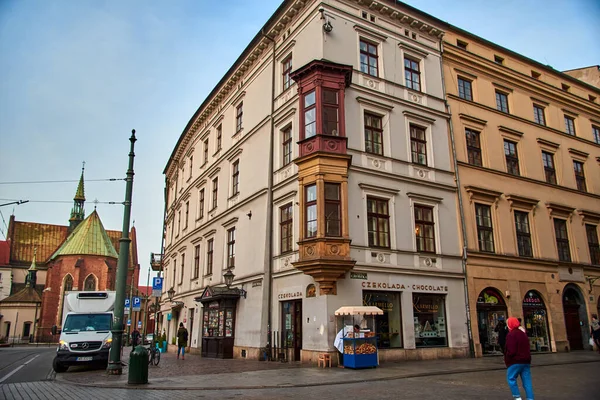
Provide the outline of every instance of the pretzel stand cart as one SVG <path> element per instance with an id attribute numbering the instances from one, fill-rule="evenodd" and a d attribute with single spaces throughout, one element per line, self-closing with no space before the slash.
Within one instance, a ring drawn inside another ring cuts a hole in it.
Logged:
<path id="1" fill-rule="evenodd" d="M 343 363 L 344 367 L 356 369 L 363 368 L 377 367 L 379 363 L 377 344 L 377 338 L 375 330 L 375 315 L 382 315 L 383 311 L 380 308 L 372 306 L 344 306 L 335 311 L 336 321 L 336 333 L 343 329 Z M 360 326 L 360 332 L 354 332 L 354 325 Z"/>

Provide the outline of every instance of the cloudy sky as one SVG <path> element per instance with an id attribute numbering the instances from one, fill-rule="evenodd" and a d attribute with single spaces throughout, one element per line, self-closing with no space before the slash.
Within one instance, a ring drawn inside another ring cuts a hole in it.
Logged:
<path id="1" fill-rule="evenodd" d="M 0 0 L 0 205 L 15 199 L 31 200 L 25 205 L 0 207 L 0 240 L 4 240 L 10 215 L 14 212 L 17 220 L 67 224 L 82 161 L 86 161 L 86 216 L 94 209 L 93 200 L 98 199 L 98 211 L 106 229 L 121 230 L 124 207 L 101 202 L 123 202 L 125 183 L 103 180 L 125 177 L 131 129 L 136 129 L 137 135 L 132 219 L 138 232 L 138 254 L 142 268 L 141 283 L 146 283 L 150 252 L 159 252 L 163 209 L 164 167 L 181 132 L 199 105 L 278 6 L 281 0 L 229 0 L 218 2 L 203 0 Z M 474 0 L 409 0 L 409 4 L 448 22 L 559 70 L 600 64 L 600 2 L 593 0 L 528 0 L 493 2 Z M 71 181 L 59 183 L 6 183 L 32 181 Z"/>

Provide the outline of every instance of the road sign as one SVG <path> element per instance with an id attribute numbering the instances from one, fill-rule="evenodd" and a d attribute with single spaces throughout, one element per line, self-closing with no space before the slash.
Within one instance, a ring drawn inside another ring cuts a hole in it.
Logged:
<path id="1" fill-rule="evenodd" d="M 124 314 L 129 314 L 130 308 L 130 299 L 128 298 L 126 298 L 125 301 Z"/>
<path id="2" fill-rule="evenodd" d="M 152 296 L 155 297 L 160 297 L 162 293 L 163 279 L 162 277 L 155 277 L 154 279 L 153 277 Z"/>
<path id="3" fill-rule="evenodd" d="M 135 311 L 140 311 L 141 309 L 141 297 L 135 296 L 133 298 L 132 310 Z"/>
<path id="4" fill-rule="evenodd" d="M 127 326 L 131 326 L 131 319 L 128 319 L 127 322 Z"/>

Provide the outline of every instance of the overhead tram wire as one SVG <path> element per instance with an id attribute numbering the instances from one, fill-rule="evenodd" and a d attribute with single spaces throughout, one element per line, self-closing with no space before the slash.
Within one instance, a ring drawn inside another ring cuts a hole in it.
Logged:
<path id="1" fill-rule="evenodd" d="M 64 200 L 66 201 L 58 200 L 27 200 L 28 202 L 35 203 L 60 203 L 69 204 L 73 203 L 73 200 Z M 122 205 L 125 203 L 121 202 L 110 201 L 106 202 L 98 201 L 94 201 L 94 204 L 98 204 L 117 205 Z M 19 201 L 16 199 L 0 199 L 0 201 Z"/>
<path id="2" fill-rule="evenodd" d="M 0 182 L 0 185 L 21 184 L 33 184 L 56 183 L 75 183 L 79 182 L 79 179 L 75 180 L 59 180 L 37 181 L 24 181 Z M 97 182 L 106 181 L 104 182 L 113 181 L 125 181 L 127 178 L 106 178 L 104 179 L 86 179 L 85 182 Z"/>

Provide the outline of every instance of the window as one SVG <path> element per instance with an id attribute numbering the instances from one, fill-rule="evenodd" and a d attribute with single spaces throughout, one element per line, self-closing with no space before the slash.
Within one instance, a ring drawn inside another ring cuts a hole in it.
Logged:
<path id="1" fill-rule="evenodd" d="M 592 129 L 593 137 L 595 143 L 600 144 L 600 127 L 592 125 Z"/>
<path id="2" fill-rule="evenodd" d="M 478 241 L 479 246 L 479 250 L 483 252 L 489 252 L 493 253 L 495 251 L 494 248 L 493 227 L 491 215 L 491 207 L 487 205 L 479 204 L 475 204 L 476 218 Z"/>
<path id="3" fill-rule="evenodd" d="M 316 135 L 316 99 L 315 90 L 312 90 L 304 96 L 304 112 L 305 134 L 305 138 L 309 138 Z"/>
<path id="4" fill-rule="evenodd" d="M 518 254 L 523 257 L 533 257 L 531 236 L 529 223 L 528 216 L 527 212 L 518 211 L 514 211 L 515 227 L 517 240 L 518 250 Z"/>
<path id="5" fill-rule="evenodd" d="M 426 142 L 425 129 L 421 127 L 410 125 L 411 146 L 412 162 L 422 165 L 427 165 L 427 157 Z"/>
<path id="6" fill-rule="evenodd" d="M 338 100 L 338 91 L 324 88 L 322 90 L 322 118 L 322 122 L 323 126 L 322 133 L 325 135 L 339 136 L 338 117 L 338 107 L 339 109 Z"/>
<path id="7" fill-rule="evenodd" d="M 292 70 L 292 57 L 290 54 L 282 63 L 283 88 L 284 91 L 288 89 L 292 84 L 292 79 L 290 78 L 290 74 Z"/>
<path id="8" fill-rule="evenodd" d="M 180 286 L 183 282 L 185 269 L 185 254 L 182 254 L 181 257 L 181 264 L 180 275 L 179 284 Z"/>
<path id="9" fill-rule="evenodd" d="M 194 249 L 194 264 L 193 279 L 194 279 L 198 278 L 199 274 L 200 266 L 200 245 L 196 245 Z"/>
<path id="10" fill-rule="evenodd" d="M 434 231 L 433 208 L 428 206 L 414 205 L 415 231 L 417 252 L 435 252 L 435 235 Z"/>
<path id="11" fill-rule="evenodd" d="M 403 345 L 402 340 L 403 335 L 402 322 L 402 315 L 400 293 L 396 293 L 387 291 L 368 291 L 364 290 L 362 293 L 362 304 L 365 306 L 374 306 L 380 308 L 384 313 L 374 318 L 375 324 L 374 330 L 377 334 L 377 348 L 402 348 Z"/>
<path id="12" fill-rule="evenodd" d="M 504 58 L 497 55 L 494 55 L 494 62 L 498 64 L 503 65 L 504 61 Z"/>
<path id="13" fill-rule="evenodd" d="M 206 271 L 206 275 L 212 275 L 213 271 L 213 255 L 214 239 L 211 239 L 207 241 L 207 256 Z"/>
<path id="14" fill-rule="evenodd" d="M 204 146 L 203 150 L 204 154 L 203 163 L 204 164 L 208 163 L 209 149 L 209 139 L 206 139 L 204 142 Z"/>
<path id="15" fill-rule="evenodd" d="M 29 338 L 31 330 L 31 327 L 32 323 L 30 322 L 25 322 L 23 326 L 23 332 L 22 337 L 25 338 Z"/>
<path id="16" fill-rule="evenodd" d="M 233 163 L 232 168 L 232 196 L 237 195 L 239 192 L 239 160 L 237 160 Z"/>
<path id="17" fill-rule="evenodd" d="M 447 346 L 447 335 L 445 309 L 445 296 L 431 294 L 413 293 L 413 307 L 415 326 L 415 343 L 417 348 L 422 347 L 436 347 Z"/>
<path id="18" fill-rule="evenodd" d="M 571 257 L 570 252 L 568 235 L 567 230 L 566 220 L 554 218 L 554 227 L 556 239 L 558 253 L 558 257 L 560 261 L 571 262 Z"/>
<path id="19" fill-rule="evenodd" d="M 545 178 L 546 182 L 553 184 L 557 184 L 556 177 L 556 173 L 553 158 L 553 154 L 548 152 L 542 151 L 542 157 L 544 168 L 545 174 Z"/>
<path id="20" fill-rule="evenodd" d="M 378 62 L 377 45 L 367 41 L 360 39 L 360 68 L 361 72 L 368 74 L 372 76 L 378 77 Z"/>
<path id="21" fill-rule="evenodd" d="M 217 153 L 222 147 L 222 125 L 220 124 L 217 128 L 217 134 L 216 149 Z"/>
<path id="22" fill-rule="evenodd" d="M 382 118 L 378 116 L 368 113 L 364 113 L 365 151 L 368 153 L 374 154 L 383 155 L 383 137 Z"/>
<path id="23" fill-rule="evenodd" d="M 583 163 L 578 161 L 573 161 L 574 171 L 577 185 L 577 189 L 584 192 L 587 191 L 586 187 L 586 183 L 583 166 Z"/>
<path id="24" fill-rule="evenodd" d="M 480 133 L 467 128 L 465 131 L 467 147 L 467 151 L 468 159 L 469 164 L 478 166 L 482 166 L 482 162 L 480 140 Z"/>
<path id="25" fill-rule="evenodd" d="M 190 156 L 189 161 L 189 178 L 192 178 L 193 172 L 193 156 Z"/>
<path id="26" fill-rule="evenodd" d="M 212 201 L 212 209 L 215 209 L 217 206 L 218 202 L 218 177 L 213 179 Z"/>
<path id="27" fill-rule="evenodd" d="M 535 123 L 546 126 L 545 120 L 544 109 L 543 107 L 538 105 L 534 105 L 533 107 L 534 115 L 534 119 Z"/>
<path id="28" fill-rule="evenodd" d="M 243 110 L 243 102 L 242 102 L 237 106 L 236 111 L 236 133 L 240 132 L 242 130 Z"/>
<path id="29" fill-rule="evenodd" d="M 172 285 L 170 286 L 174 287 L 176 283 L 177 264 L 177 258 L 173 259 L 173 270 Z"/>
<path id="30" fill-rule="evenodd" d="M 409 58 L 405 58 L 404 60 L 405 78 L 407 87 L 417 91 L 421 91 L 420 71 L 419 66 L 419 62 L 415 60 Z"/>
<path id="31" fill-rule="evenodd" d="M 574 136 L 576 135 L 575 126 L 575 122 L 574 118 L 570 117 L 569 117 L 565 115 L 564 117 L 565 125 L 565 132 L 570 135 Z"/>
<path id="32" fill-rule="evenodd" d="M 199 192 L 199 214 L 198 218 L 201 219 L 204 217 L 204 203 L 205 193 L 204 189 L 201 189 Z"/>
<path id="33" fill-rule="evenodd" d="M 377 247 L 390 248 L 390 230 L 388 201 L 381 199 L 371 197 L 367 197 L 368 236 L 368 243 L 370 247 Z"/>
<path id="34" fill-rule="evenodd" d="M 462 49 L 467 51 L 468 43 L 457 39 L 457 47 Z"/>
<path id="35" fill-rule="evenodd" d="M 466 100 L 471 101 L 473 100 L 472 89 L 472 81 L 459 77 L 458 78 L 458 87 L 459 97 Z"/>
<path id="36" fill-rule="evenodd" d="M 175 236 L 178 236 L 181 230 L 181 210 L 179 210 L 178 213 L 177 230 L 177 235 Z"/>
<path id="37" fill-rule="evenodd" d="M 280 250 L 281 254 L 292 251 L 293 231 L 293 224 L 292 203 L 288 203 L 280 208 Z"/>
<path id="38" fill-rule="evenodd" d="M 502 92 L 496 91 L 496 97 L 497 109 L 500 111 L 505 113 L 509 113 L 508 102 L 508 95 Z"/>
<path id="39" fill-rule="evenodd" d="M 519 168 L 519 163 L 517 150 L 515 142 L 504 140 L 504 149 L 506 161 L 507 168 L 507 172 L 513 175 L 520 175 Z"/>
<path id="40" fill-rule="evenodd" d="M 63 287 L 63 292 L 73 291 L 73 279 L 72 275 L 68 274 L 65 278 L 64 280 Z"/>
<path id="41" fill-rule="evenodd" d="M 282 144 L 283 150 L 282 148 L 283 160 L 283 166 L 290 164 L 292 159 L 292 132 L 291 127 L 287 127 L 289 128 L 284 129 L 282 133 Z"/>
<path id="42" fill-rule="evenodd" d="M 337 237 L 341 236 L 341 209 L 340 186 L 339 184 L 331 183 L 325 183 L 325 212 L 326 236 L 332 236 Z"/>
<path id="43" fill-rule="evenodd" d="M 85 279 L 84 286 L 84 291 L 95 291 L 96 289 L 96 278 L 93 276 L 95 275 L 90 275 Z"/>
<path id="44" fill-rule="evenodd" d="M 227 231 L 227 257 L 228 261 L 227 264 L 227 268 L 234 268 L 235 266 L 235 235 L 236 231 L 235 227 L 231 228 Z"/>
<path id="45" fill-rule="evenodd" d="M 188 225 L 189 213 L 189 201 L 186 201 L 185 208 L 185 214 L 184 229 L 187 229 Z"/>
<path id="46" fill-rule="evenodd" d="M 600 248 L 596 225 L 586 224 L 586 231 L 590 256 L 590 262 L 596 265 L 600 264 Z"/>
<path id="47" fill-rule="evenodd" d="M 316 237 L 317 231 L 317 193 L 316 186 L 317 185 L 313 184 L 305 187 L 305 217 L 306 221 L 305 232 L 305 237 L 308 238 Z"/>

